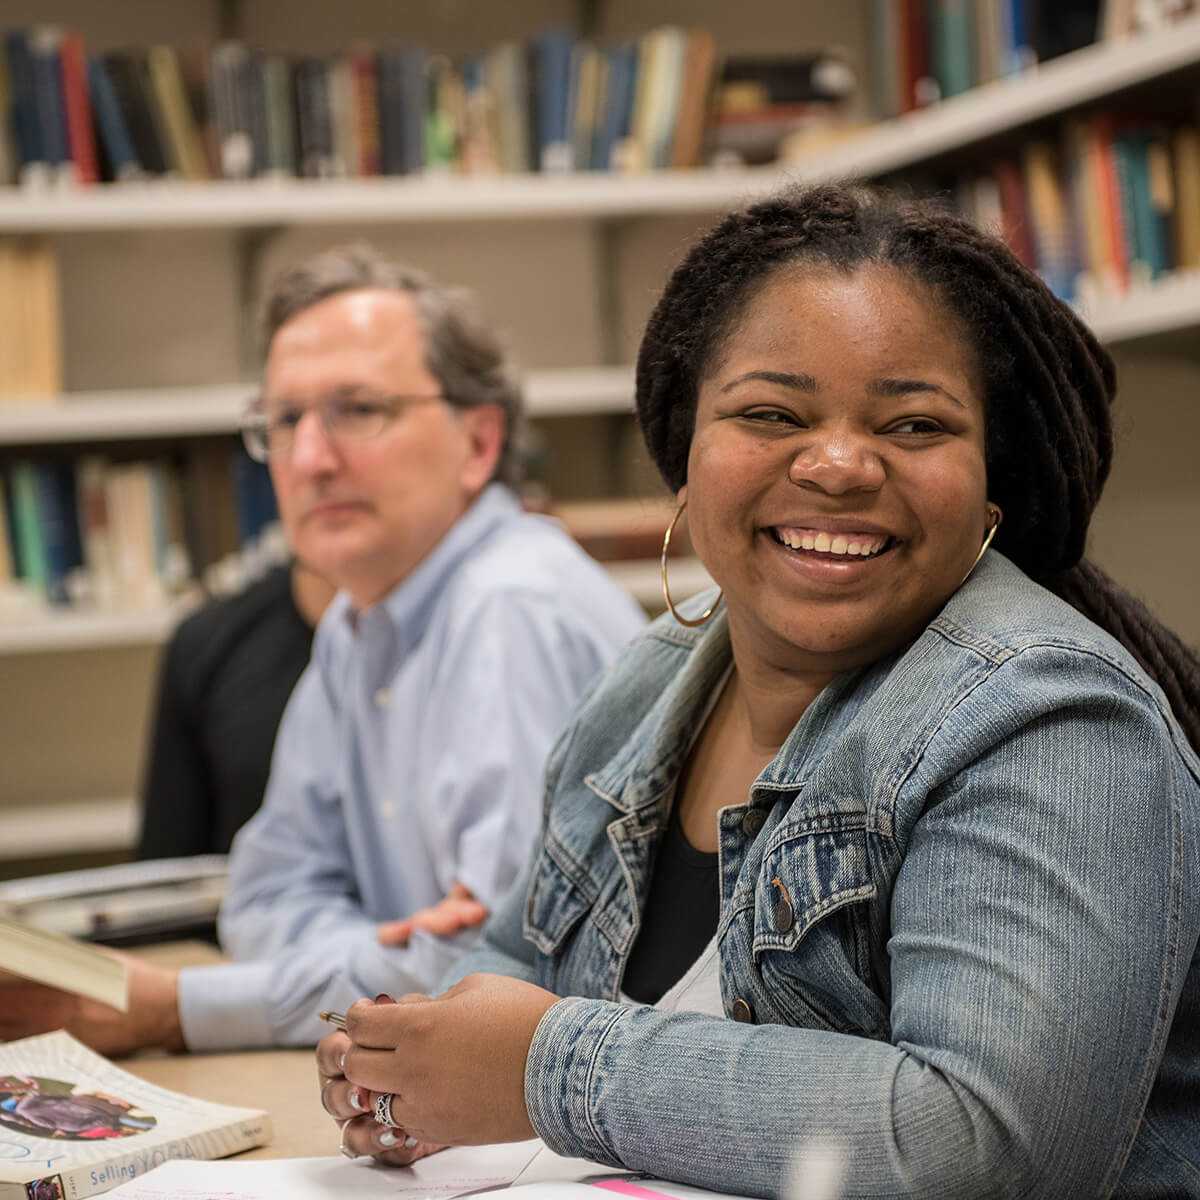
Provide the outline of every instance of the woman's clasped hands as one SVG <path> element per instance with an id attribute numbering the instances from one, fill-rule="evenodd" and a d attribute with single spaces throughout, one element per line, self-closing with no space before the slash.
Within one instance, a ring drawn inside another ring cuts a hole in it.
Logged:
<path id="1" fill-rule="evenodd" d="M 358 1001 L 345 1013 L 346 1029 L 323 1038 L 316 1050 L 321 1104 L 340 1126 L 342 1152 L 351 1158 L 367 1154 L 388 1165 L 405 1165 L 447 1146 L 517 1141 L 536 1136 L 526 1109 L 524 1091 L 525 1062 L 538 1022 L 559 997 L 534 985 L 504 976 L 472 974 L 438 998 L 417 994 Z"/>

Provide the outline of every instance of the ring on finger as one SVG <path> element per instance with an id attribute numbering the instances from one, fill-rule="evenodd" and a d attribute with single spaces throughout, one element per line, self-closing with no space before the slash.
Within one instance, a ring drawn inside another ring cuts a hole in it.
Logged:
<path id="1" fill-rule="evenodd" d="M 374 1118 L 376 1122 L 393 1129 L 402 1128 L 401 1124 L 394 1120 L 391 1109 L 391 1103 L 394 1095 L 390 1093 L 382 1093 L 376 1099 L 374 1109 Z"/>
<path id="2" fill-rule="evenodd" d="M 341 1154 L 347 1158 L 352 1159 L 360 1157 L 359 1153 L 355 1151 L 346 1145 L 345 1137 L 347 1129 L 352 1122 L 352 1119 L 341 1122 L 340 1131 L 339 1149 Z"/>

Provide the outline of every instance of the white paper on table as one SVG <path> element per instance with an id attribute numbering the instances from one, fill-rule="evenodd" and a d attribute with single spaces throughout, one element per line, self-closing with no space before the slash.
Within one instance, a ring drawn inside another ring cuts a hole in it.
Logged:
<path id="1" fill-rule="evenodd" d="M 543 1145 L 539 1139 L 524 1142 L 450 1149 L 426 1157 L 407 1167 L 380 1166 L 365 1158 L 354 1162 L 341 1156 L 268 1160 L 171 1161 L 106 1193 L 106 1200 L 277 1200 L 282 1196 L 292 1200 L 388 1200 L 397 1197 L 448 1199 L 511 1184 Z"/>
<path id="2" fill-rule="evenodd" d="M 739 1200 L 732 1195 L 617 1171 L 597 1163 L 557 1155 L 536 1139 L 518 1143 L 453 1148 L 434 1154 L 407 1167 L 385 1167 L 364 1158 L 356 1161 L 333 1157 L 263 1160 L 171 1161 L 106 1193 L 106 1200 L 292 1200 L 392 1200 L 395 1196 L 416 1200 L 439 1200 L 506 1192 L 525 1200 Z"/>

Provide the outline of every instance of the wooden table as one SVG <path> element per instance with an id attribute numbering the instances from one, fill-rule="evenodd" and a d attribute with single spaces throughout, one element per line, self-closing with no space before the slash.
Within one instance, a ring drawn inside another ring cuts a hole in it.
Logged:
<path id="1" fill-rule="evenodd" d="M 141 1055 L 119 1060 L 120 1067 L 154 1084 L 203 1099 L 265 1110 L 271 1114 L 275 1132 L 270 1144 L 244 1152 L 239 1158 L 280 1158 L 328 1155 L 339 1153 L 339 1129 L 320 1106 L 315 1059 L 313 1050 L 265 1050 L 215 1054 Z M 138 955 L 167 966 L 190 966 L 225 961 L 214 947 L 202 943 L 178 942 L 136 950 Z"/>
<path id="2" fill-rule="evenodd" d="M 273 1117 L 274 1137 L 267 1145 L 247 1151 L 237 1157 L 252 1158 L 279 1158 L 327 1155 L 339 1153 L 338 1127 L 320 1106 L 314 1055 L 311 1050 L 268 1050 L 231 1053 L 133 1057 L 119 1061 L 122 1068 L 152 1083 L 207 1100 L 265 1109 Z"/>

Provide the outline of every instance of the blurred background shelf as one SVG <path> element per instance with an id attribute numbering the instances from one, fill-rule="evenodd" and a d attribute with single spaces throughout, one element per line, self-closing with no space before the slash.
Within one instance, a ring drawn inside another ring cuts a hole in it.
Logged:
<path id="1" fill-rule="evenodd" d="M 255 389 L 254 382 L 204 387 L 126 389 L 64 394 L 55 400 L 23 403 L 18 399 L 0 403 L 0 446 L 181 437 L 237 433 L 240 414 Z M 617 367 L 567 368 L 529 372 L 526 382 L 527 413 L 533 417 L 632 412 L 633 403 L 633 368 Z"/>
<path id="2" fill-rule="evenodd" d="M 7 805 L 4 810 L 4 837 L 0 841 L 0 860 L 30 860 L 74 854 L 101 854 L 122 850 L 131 845 L 137 833 L 139 818 L 137 804 L 132 797 L 95 797 L 80 800 L 59 802 L 52 805 Z"/>

